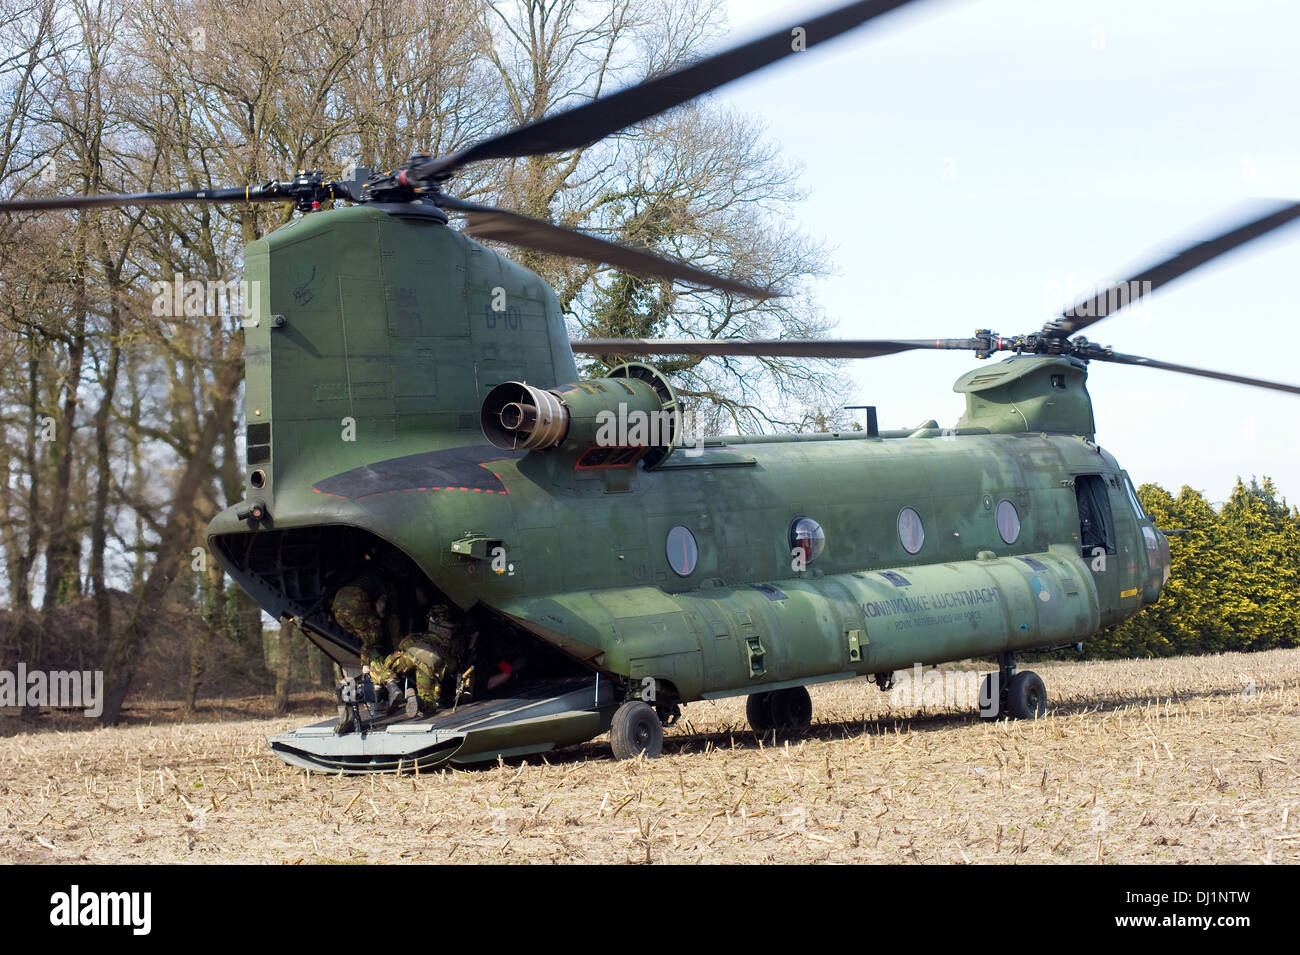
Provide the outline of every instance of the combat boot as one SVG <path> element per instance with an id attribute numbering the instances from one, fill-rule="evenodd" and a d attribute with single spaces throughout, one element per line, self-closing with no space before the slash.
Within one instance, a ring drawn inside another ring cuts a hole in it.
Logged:
<path id="1" fill-rule="evenodd" d="M 407 718 L 413 719 L 423 716 L 430 716 L 437 712 L 438 708 L 436 703 L 431 705 L 420 700 L 414 688 L 407 688 L 405 702 Z"/>
<path id="2" fill-rule="evenodd" d="M 390 679 L 385 685 L 388 703 L 387 712 L 390 714 L 402 708 L 404 704 L 404 698 L 403 693 L 399 684 L 396 679 Z"/>

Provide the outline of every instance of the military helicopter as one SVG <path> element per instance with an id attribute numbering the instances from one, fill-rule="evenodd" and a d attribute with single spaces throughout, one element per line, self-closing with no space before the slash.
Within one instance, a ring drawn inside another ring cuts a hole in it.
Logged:
<path id="1" fill-rule="evenodd" d="M 256 297 L 245 329 L 247 494 L 210 523 L 207 541 L 231 577 L 274 617 L 296 625 L 340 666 L 355 674 L 361 643 L 329 614 L 330 595 L 361 565 L 376 568 L 394 581 L 399 630 L 417 631 L 434 599 L 515 644 L 530 662 L 513 680 L 429 716 L 410 719 L 358 707 L 359 731 L 337 736 L 329 721 L 271 738 L 271 748 L 292 765 L 334 772 L 402 771 L 539 753 L 608 734 L 616 758 L 659 755 L 664 731 L 690 702 L 744 695 L 754 731 L 800 733 L 812 720 L 809 684 L 864 676 L 886 690 L 898 669 L 977 657 L 998 659 L 982 690 L 982 715 L 1036 718 L 1048 707 L 1043 680 L 1016 665 L 1019 653 L 1073 646 L 1157 601 L 1170 572 L 1169 540 L 1142 510 L 1127 472 L 1098 443 L 1086 378 L 1089 361 L 1118 362 L 1300 394 L 1300 387 L 1118 353 L 1078 333 L 1198 266 L 1300 217 L 1300 203 L 1289 204 L 1153 265 L 1027 334 L 896 340 L 569 340 L 556 296 L 543 280 L 475 239 L 589 259 L 635 272 L 757 297 L 777 292 L 452 195 L 446 189 L 457 170 L 477 160 L 538 155 L 586 145 L 785 57 L 798 48 L 787 29 L 442 157 L 414 156 L 398 169 L 335 182 L 314 171 L 257 186 L 0 202 L 0 211 L 181 202 L 292 202 L 304 215 L 247 247 L 246 270 Z M 730 436 L 687 441 L 672 383 L 651 365 L 631 360 L 598 379 L 579 381 L 573 354 L 639 356 L 679 354 L 867 358 L 926 348 L 1011 356 L 958 378 L 967 409 L 955 426 L 881 430 L 870 408 L 865 431 L 833 434 Z M 801 23 L 807 48 L 903 6 L 907 0 L 870 0 Z M 449 228 L 449 213 L 465 217 L 464 230 Z"/>

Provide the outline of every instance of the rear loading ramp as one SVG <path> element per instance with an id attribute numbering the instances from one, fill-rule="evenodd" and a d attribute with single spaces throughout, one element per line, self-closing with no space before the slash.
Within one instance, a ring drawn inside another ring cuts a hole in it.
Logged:
<path id="1" fill-rule="evenodd" d="M 462 765 L 545 752 L 590 740 L 607 731 L 618 702 L 612 681 L 592 675 L 540 681 L 523 686 L 513 696 L 476 701 L 418 719 L 394 717 L 371 724 L 366 731 L 335 735 L 333 719 L 280 734 L 267 740 L 275 754 L 289 764 L 318 772 L 353 774 L 437 769 L 445 764 Z"/>

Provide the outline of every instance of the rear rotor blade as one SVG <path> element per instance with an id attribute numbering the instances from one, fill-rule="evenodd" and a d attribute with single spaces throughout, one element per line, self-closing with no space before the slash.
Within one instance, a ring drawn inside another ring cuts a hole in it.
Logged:
<path id="1" fill-rule="evenodd" d="M 846 6 L 705 59 L 684 68 L 480 142 L 445 157 L 430 160 L 419 174 L 441 181 L 462 165 L 478 160 L 522 157 L 563 151 L 584 146 L 711 91 L 793 53 L 831 39 L 913 0 L 863 0 Z"/>
<path id="2" fill-rule="evenodd" d="M 1300 216 L 1300 201 L 1284 205 L 1265 215 L 1205 241 L 1198 243 L 1122 282 L 1081 302 L 1045 327 L 1042 333 L 1056 337 L 1067 337 L 1093 324 L 1164 285 L 1216 258 L 1288 223 Z"/>
<path id="3" fill-rule="evenodd" d="M 268 197 L 261 195 L 262 186 L 247 187 L 230 187 L 214 189 L 113 195 L 56 196 L 26 199 L 0 200 L 0 211 L 25 211 L 105 207 L 115 207 L 200 202 L 254 201 Z"/>
<path id="4" fill-rule="evenodd" d="M 728 339 L 587 339 L 571 341 L 572 351 L 582 354 L 633 354 L 815 358 L 836 359 L 877 357 L 917 349 L 980 350 L 986 343 L 973 339 L 897 340 L 825 340 L 791 339 L 763 340 Z"/>
<path id="5" fill-rule="evenodd" d="M 779 292 L 761 289 L 641 250 L 631 248 L 505 210 L 469 203 L 440 194 L 437 201 L 442 208 L 463 213 L 468 221 L 466 233 L 475 238 L 494 240 L 521 247 L 613 265 L 632 273 L 656 276 L 722 290 L 757 299 L 779 296 Z"/>
<path id="6" fill-rule="evenodd" d="M 57 196 L 22 199 L 0 200 L 0 212 L 7 212 L 108 207 L 143 206 L 200 202 L 223 203 L 252 202 L 295 202 L 304 212 L 332 200 L 360 201 L 364 198 L 356 181 L 342 182 L 325 181 L 319 172 L 300 172 L 294 179 L 287 181 L 272 180 L 258 185 L 147 193 Z"/>
<path id="7" fill-rule="evenodd" d="M 1300 386 L 1219 372 L 1164 362 L 1143 357 L 1112 352 L 1108 354 L 1091 356 L 1089 360 L 1097 360 L 1153 368 L 1218 380 L 1236 383 L 1295 394 L 1300 394 Z"/>

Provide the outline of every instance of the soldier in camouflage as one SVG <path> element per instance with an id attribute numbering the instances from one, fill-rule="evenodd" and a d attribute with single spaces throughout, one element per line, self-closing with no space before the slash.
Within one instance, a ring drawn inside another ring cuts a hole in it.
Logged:
<path id="1" fill-rule="evenodd" d="M 360 662 L 377 687 L 386 686 L 389 710 L 402 703 L 400 690 L 393 672 L 386 662 L 398 626 L 395 595 L 386 580 L 374 571 L 368 569 L 356 575 L 334 593 L 330 607 L 333 618 L 338 625 L 361 642 Z M 336 732 L 343 733 L 353 729 L 351 715 L 342 711 Z"/>
<path id="2" fill-rule="evenodd" d="M 409 635 L 400 642 L 397 649 L 382 662 L 385 671 L 396 676 L 415 672 L 414 693 L 408 688 L 406 696 L 406 712 L 408 717 L 433 714 L 456 694 L 462 667 L 470 655 L 476 635 L 455 625 L 449 606 L 439 604 L 429 609 L 429 631 Z"/>
<path id="3" fill-rule="evenodd" d="M 363 573 L 355 577 L 337 591 L 330 606 L 336 623 L 361 641 L 361 664 L 369 667 L 372 679 L 378 684 L 386 683 L 393 677 L 384 664 L 391 642 L 392 621 L 387 612 L 394 602 L 385 582 L 375 574 Z"/>

